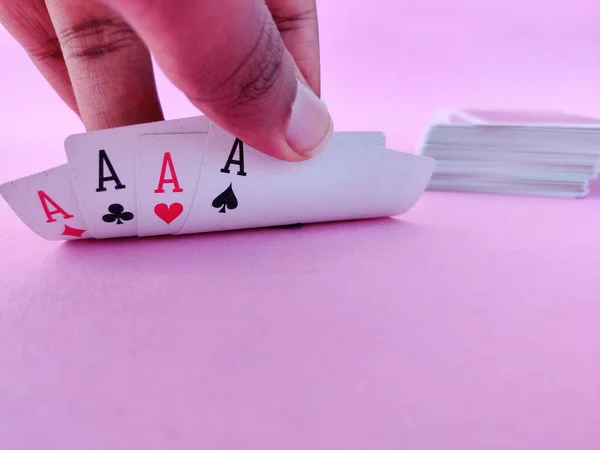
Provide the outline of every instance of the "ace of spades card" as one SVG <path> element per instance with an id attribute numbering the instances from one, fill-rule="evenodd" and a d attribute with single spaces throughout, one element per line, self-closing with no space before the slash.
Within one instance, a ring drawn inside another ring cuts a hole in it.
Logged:
<path id="1" fill-rule="evenodd" d="M 320 155 L 302 162 L 285 162 L 257 151 L 215 124 L 211 122 L 206 153 L 203 163 L 197 190 L 188 220 L 179 234 L 183 234 L 285 225 L 391 216 L 405 213 L 418 199 L 430 180 L 435 163 L 431 158 L 398 152 L 367 144 L 334 137 Z"/>
<path id="2" fill-rule="evenodd" d="M 208 139 L 208 133 L 191 134 L 149 134 L 141 136 L 136 140 L 135 159 L 136 163 L 138 232 L 139 237 L 173 234 L 179 233 L 185 225 L 194 199 Z M 382 147 L 386 141 L 383 132 L 363 131 L 361 132 L 338 132 L 334 134 L 344 140 L 366 142 Z M 220 212 L 224 213 L 237 207 L 237 200 L 231 185 L 213 200 L 213 205 L 218 207 Z M 243 158 L 243 142 L 236 140 L 229 161 L 229 166 L 243 166 L 243 161 L 235 160 L 237 152 Z"/>

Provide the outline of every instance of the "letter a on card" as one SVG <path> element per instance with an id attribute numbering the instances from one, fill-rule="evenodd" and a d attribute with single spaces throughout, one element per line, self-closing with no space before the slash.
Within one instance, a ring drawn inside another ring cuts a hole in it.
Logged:
<path id="1" fill-rule="evenodd" d="M 76 194 L 86 221 L 92 234 L 97 238 L 107 238 L 137 236 L 138 226 L 135 142 L 141 136 L 150 134 L 187 133 L 207 133 L 209 122 L 206 117 L 195 117 L 102 130 L 69 136 L 65 142 L 65 148 Z M 159 165 L 153 172 L 155 190 L 161 166 Z M 169 147 L 164 150 L 173 152 Z"/>
<path id="2" fill-rule="evenodd" d="M 195 194 L 208 138 L 208 134 L 179 134 L 177 135 L 148 135 L 140 137 L 136 142 L 136 152 L 138 231 L 139 236 L 165 235 L 178 233 L 186 223 Z"/>
<path id="3" fill-rule="evenodd" d="M 93 237 L 88 230 L 80 210 L 76 196 L 71 182 L 69 168 L 66 164 L 34 175 L 10 182 L 0 186 L 0 193 L 23 222 L 33 231 L 43 238 L 50 240 L 67 240 Z"/>
<path id="4" fill-rule="evenodd" d="M 172 192 L 177 193 L 183 192 L 183 189 L 180 187 L 176 172 L 173 163 L 171 152 L 165 152 L 163 158 L 162 168 L 159 181 L 159 185 L 155 191 L 157 194 L 161 193 L 165 193 L 164 186 L 166 184 L 174 184 Z M 169 171 L 170 178 L 167 178 L 167 171 Z"/>
<path id="5" fill-rule="evenodd" d="M 333 138 L 323 153 L 309 160 L 298 162 L 288 162 L 275 159 L 244 144 L 237 138 L 213 123 L 209 132 L 208 150 L 204 160 L 197 191 L 189 218 L 180 234 L 207 232 L 295 224 L 382 217 L 402 214 L 413 206 L 429 182 L 435 163 L 433 159 L 394 151 L 337 137 Z"/>

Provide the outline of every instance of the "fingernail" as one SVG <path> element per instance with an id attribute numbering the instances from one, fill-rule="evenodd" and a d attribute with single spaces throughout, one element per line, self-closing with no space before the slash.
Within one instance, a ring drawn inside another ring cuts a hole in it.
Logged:
<path id="1" fill-rule="evenodd" d="M 298 154 L 305 158 L 309 158 L 314 156 L 321 152 L 326 146 L 333 132 L 333 123 L 327 108 L 319 98 L 306 86 L 302 83 L 298 82 L 297 96 L 292 107 L 292 111 L 291 118 L 286 131 L 285 136 L 288 143 Z"/>

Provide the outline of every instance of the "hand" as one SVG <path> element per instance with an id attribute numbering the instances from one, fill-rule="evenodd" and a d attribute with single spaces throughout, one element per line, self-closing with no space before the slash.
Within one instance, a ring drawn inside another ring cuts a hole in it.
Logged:
<path id="1" fill-rule="evenodd" d="M 170 80 L 209 118 L 257 149 L 280 159 L 298 161 L 311 157 L 321 151 L 332 132 L 332 122 L 325 106 L 317 97 L 320 93 L 320 68 L 317 17 L 315 0 L 0 0 L 0 21 L 28 53 L 34 63 L 64 101 L 78 114 L 88 130 L 107 128 L 161 120 L 163 116 L 156 90 L 150 52 Z"/>

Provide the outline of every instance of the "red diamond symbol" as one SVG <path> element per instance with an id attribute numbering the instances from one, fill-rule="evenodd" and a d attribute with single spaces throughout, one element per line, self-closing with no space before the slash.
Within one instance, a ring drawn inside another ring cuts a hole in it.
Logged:
<path id="1" fill-rule="evenodd" d="M 65 228 L 62 234 L 62 235 L 67 236 L 69 236 L 81 238 L 83 234 L 87 230 L 83 230 L 75 228 L 70 227 L 67 225 L 65 225 Z"/>

